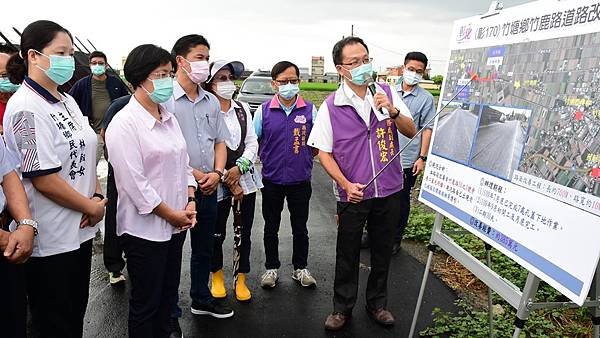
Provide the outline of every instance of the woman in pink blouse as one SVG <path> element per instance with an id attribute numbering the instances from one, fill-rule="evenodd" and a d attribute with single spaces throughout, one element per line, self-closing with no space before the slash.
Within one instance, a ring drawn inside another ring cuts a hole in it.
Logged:
<path id="1" fill-rule="evenodd" d="M 130 102 L 114 117 L 106 132 L 106 144 L 113 168 L 118 192 L 117 217 L 117 233 L 121 238 L 127 259 L 131 290 L 129 314 L 129 337 L 167 337 L 170 332 L 170 310 L 175 304 L 180 278 L 182 251 L 186 230 L 194 226 L 196 210 L 194 196 L 196 186 L 186 149 L 186 144 L 175 117 L 159 105 L 172 95 L 174 69 L 177 64 L 168 51 L 153 45 L 141 45 L 131 51 L 124 66 L 125 77 L 135 90 Z"/>

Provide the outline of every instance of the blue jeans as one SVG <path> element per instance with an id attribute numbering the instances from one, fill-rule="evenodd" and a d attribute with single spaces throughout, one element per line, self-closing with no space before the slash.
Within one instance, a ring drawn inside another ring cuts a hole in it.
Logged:
<path id="1" fill-rule="evenodd" d="M 215 226 L 217 218 L 217 196 L 216 192 L 211 195 L 202 195 L 202 192 L 196 191 L 197 217 L 197 223 L 194 228 L 190 230 L 191 236 L 191 255 L 190 266 L 191 282 L 190 295 L 193 303 L 198 303 L 203 304 L 211 302 L 213 298 L 208 285 L 210 270 L 210 265 L 213 252 L 213 243 Z M 180 318 L 182 315 L 182 311 L 177 302 L 171 313 L 171 318 Z"/>

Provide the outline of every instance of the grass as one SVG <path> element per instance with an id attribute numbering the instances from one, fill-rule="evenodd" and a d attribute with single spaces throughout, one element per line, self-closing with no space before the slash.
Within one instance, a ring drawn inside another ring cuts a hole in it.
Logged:
<path id="1" fill-rule="evenodd" d="M 533 311 L 523 330 L 522 337 L 587 337 L 591 335 L 591 327 L 589 310 L 585 308 L 577 309 L 558 309 Z M 421 332 L 421 336 L 440 337 L 487 337 L 487 309 L 478 307 L 466 300 L 468 297 L 457 302 L 459 309 L 456 313 L 448 312 L 443 312 L 437 309 L 433 312 L 433 325 Z M 415 201 L 411 210 L 408 226 L 405 233 L 405 238 L 419 242 L 428 243 L 435 214 L 419 202 Z M 527 274 L 526 270 L 496 250 L 492 250 L 492 263 L 494 270 L 504 278 L 509 280 L 519 287 L 523 288 Z M 494 317 L 494 337 L 510 337 L 514 328 L 513 323 L 515 316 L 515 309 L 498 296 L 494 294 L 493 298 L 494 304 L 500 305 L 504 311 Z M 485 257 L 485 251 L 482 241 L 474 235 L 465 235 L 451 236 L 458 244 L 474 256 L 483 261 Z M 541 283 L 540 287 L 536 296 L 536 301 L 564 301 L 564 297 L 545 283 Z M 460 229 L 460 225 L 444 218 L 444 229 Z M 472 293 L 467 285 L 462 285 L 461 290 Z"/>
<path id="2" fill-rule="evenodd" d="M 310 91 L 325 91 L 330 92 L 334 91 L 338 88 L 339 84 L 337 83 L 317 83 L 305 82 L 301 82 L 300 84 L 300 88 L 301 90 Z"/>

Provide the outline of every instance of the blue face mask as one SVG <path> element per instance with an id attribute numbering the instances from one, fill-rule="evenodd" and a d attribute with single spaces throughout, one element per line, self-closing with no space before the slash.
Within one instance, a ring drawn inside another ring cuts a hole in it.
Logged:
<path id="1" fill-rule="evenodd" d="M 9 79 L 7 77 L 4 77 L 0 78 L 0 92 L 3 93 L 12 93 L 16 92 L 20 85 L 11 83 Z"/>
<path id="2" fill-rule="evenodd" d="M 35 52 L 46 57 L 50 60 L 50 67 L 46 70 L 36 65 L 39 69 L 43 70 L 48 77 L 54 82 L 59 85 L 62 85 L 67 82 L 71 79 L 74 73 L 75 68 L 75 64 L 73 56 L 68 56 L 52 55 L 48 56 L 38 51 Z"/>
<path id="3" fill-rule="evenodd" d="M 349 80 L 356 85 L 360 86 L 366 84 L 367 82 L 367 75 L 371 76 L 372 72 L 373 74 L 372 63 L 367 63 L 355 68 L 351 70 L 350 71 L 352 76 L 353 77 Z"/>
<path id="4" fill-rule="evenodd" d="M 297 84 L 288 83 L 288 84 L 279 86 L 279 95 L 283 98 L 287 100 L 289 100 L 299 93 L 299 85 Z"/>
<path id="5" fill-rule="evenodd" d="M 95 76 L 100 76 L 104 74 L 105 74 L 106 68 L 105 70 L 105 65 L 97 64 L 91 66 L 91 70 L 92 74 L 97 75 Z"/>
<path id="6" fill-rule="evenodd" d="M 158 104 L 163 103 L 169 100 L 173 93 L 173 79 L 170 77 L 166 77 L 164 78 L 151 80 L 153 84 L 154 89 L 151 93 L 146 90 L 142 85 L 142 87 L 148 94 L 150 98 L 153 102 Z"/>

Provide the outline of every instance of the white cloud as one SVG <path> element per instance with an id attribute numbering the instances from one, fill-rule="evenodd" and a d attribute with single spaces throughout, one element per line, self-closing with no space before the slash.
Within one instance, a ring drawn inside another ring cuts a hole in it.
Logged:
<path id="1" fill-rule="evenodd" d="M 491 2 L 486 0 L 424 1 L 368 0 L 343 1 L 333 0 L 278 1 L 274 0 L 245 1 L 239 0 L 195 1 L 190 0 L 170 1 L 147 0 L 143 1 L 105 0 L 100 2 L 31 0 L 25 3 L 11 1 L 3 4 L 3 19 L 0 23 L 0 30 L 15 41 L 17 36 L 11 30 L 12 25 L 22 30 L 30 22 L 40 19 L 50 19 L 62 25 L 86 43 L 87 38 L 108 55 L 113 66 L 120 67 L 121 59 L 135 46 L 145 43 L 155 43 L 169 51 L 178 37 L 195 32 L 204 35 L 211 44 L 211 59 L 223 58 L 240 60 L 250 69 L 269 69 L 275 62 L 286 59 L 306 68 L 310 66 L 311 56 L 325 56 L 325 71 L 334 71 L 331 55 L 332 45 L 343 36 L 350 36 L 350 27 L 354 23 L 354 33 L 364 39 L 369 46 L 375 69 L 402 63 L 404 54 L 413 50 L 424 51 L 432 61 L 433 74 L 444 72 L 452 22 L 457 19 L 485 12 Z M 505 1 L 505 7 L 526 2 L 525 0 Z"/>

